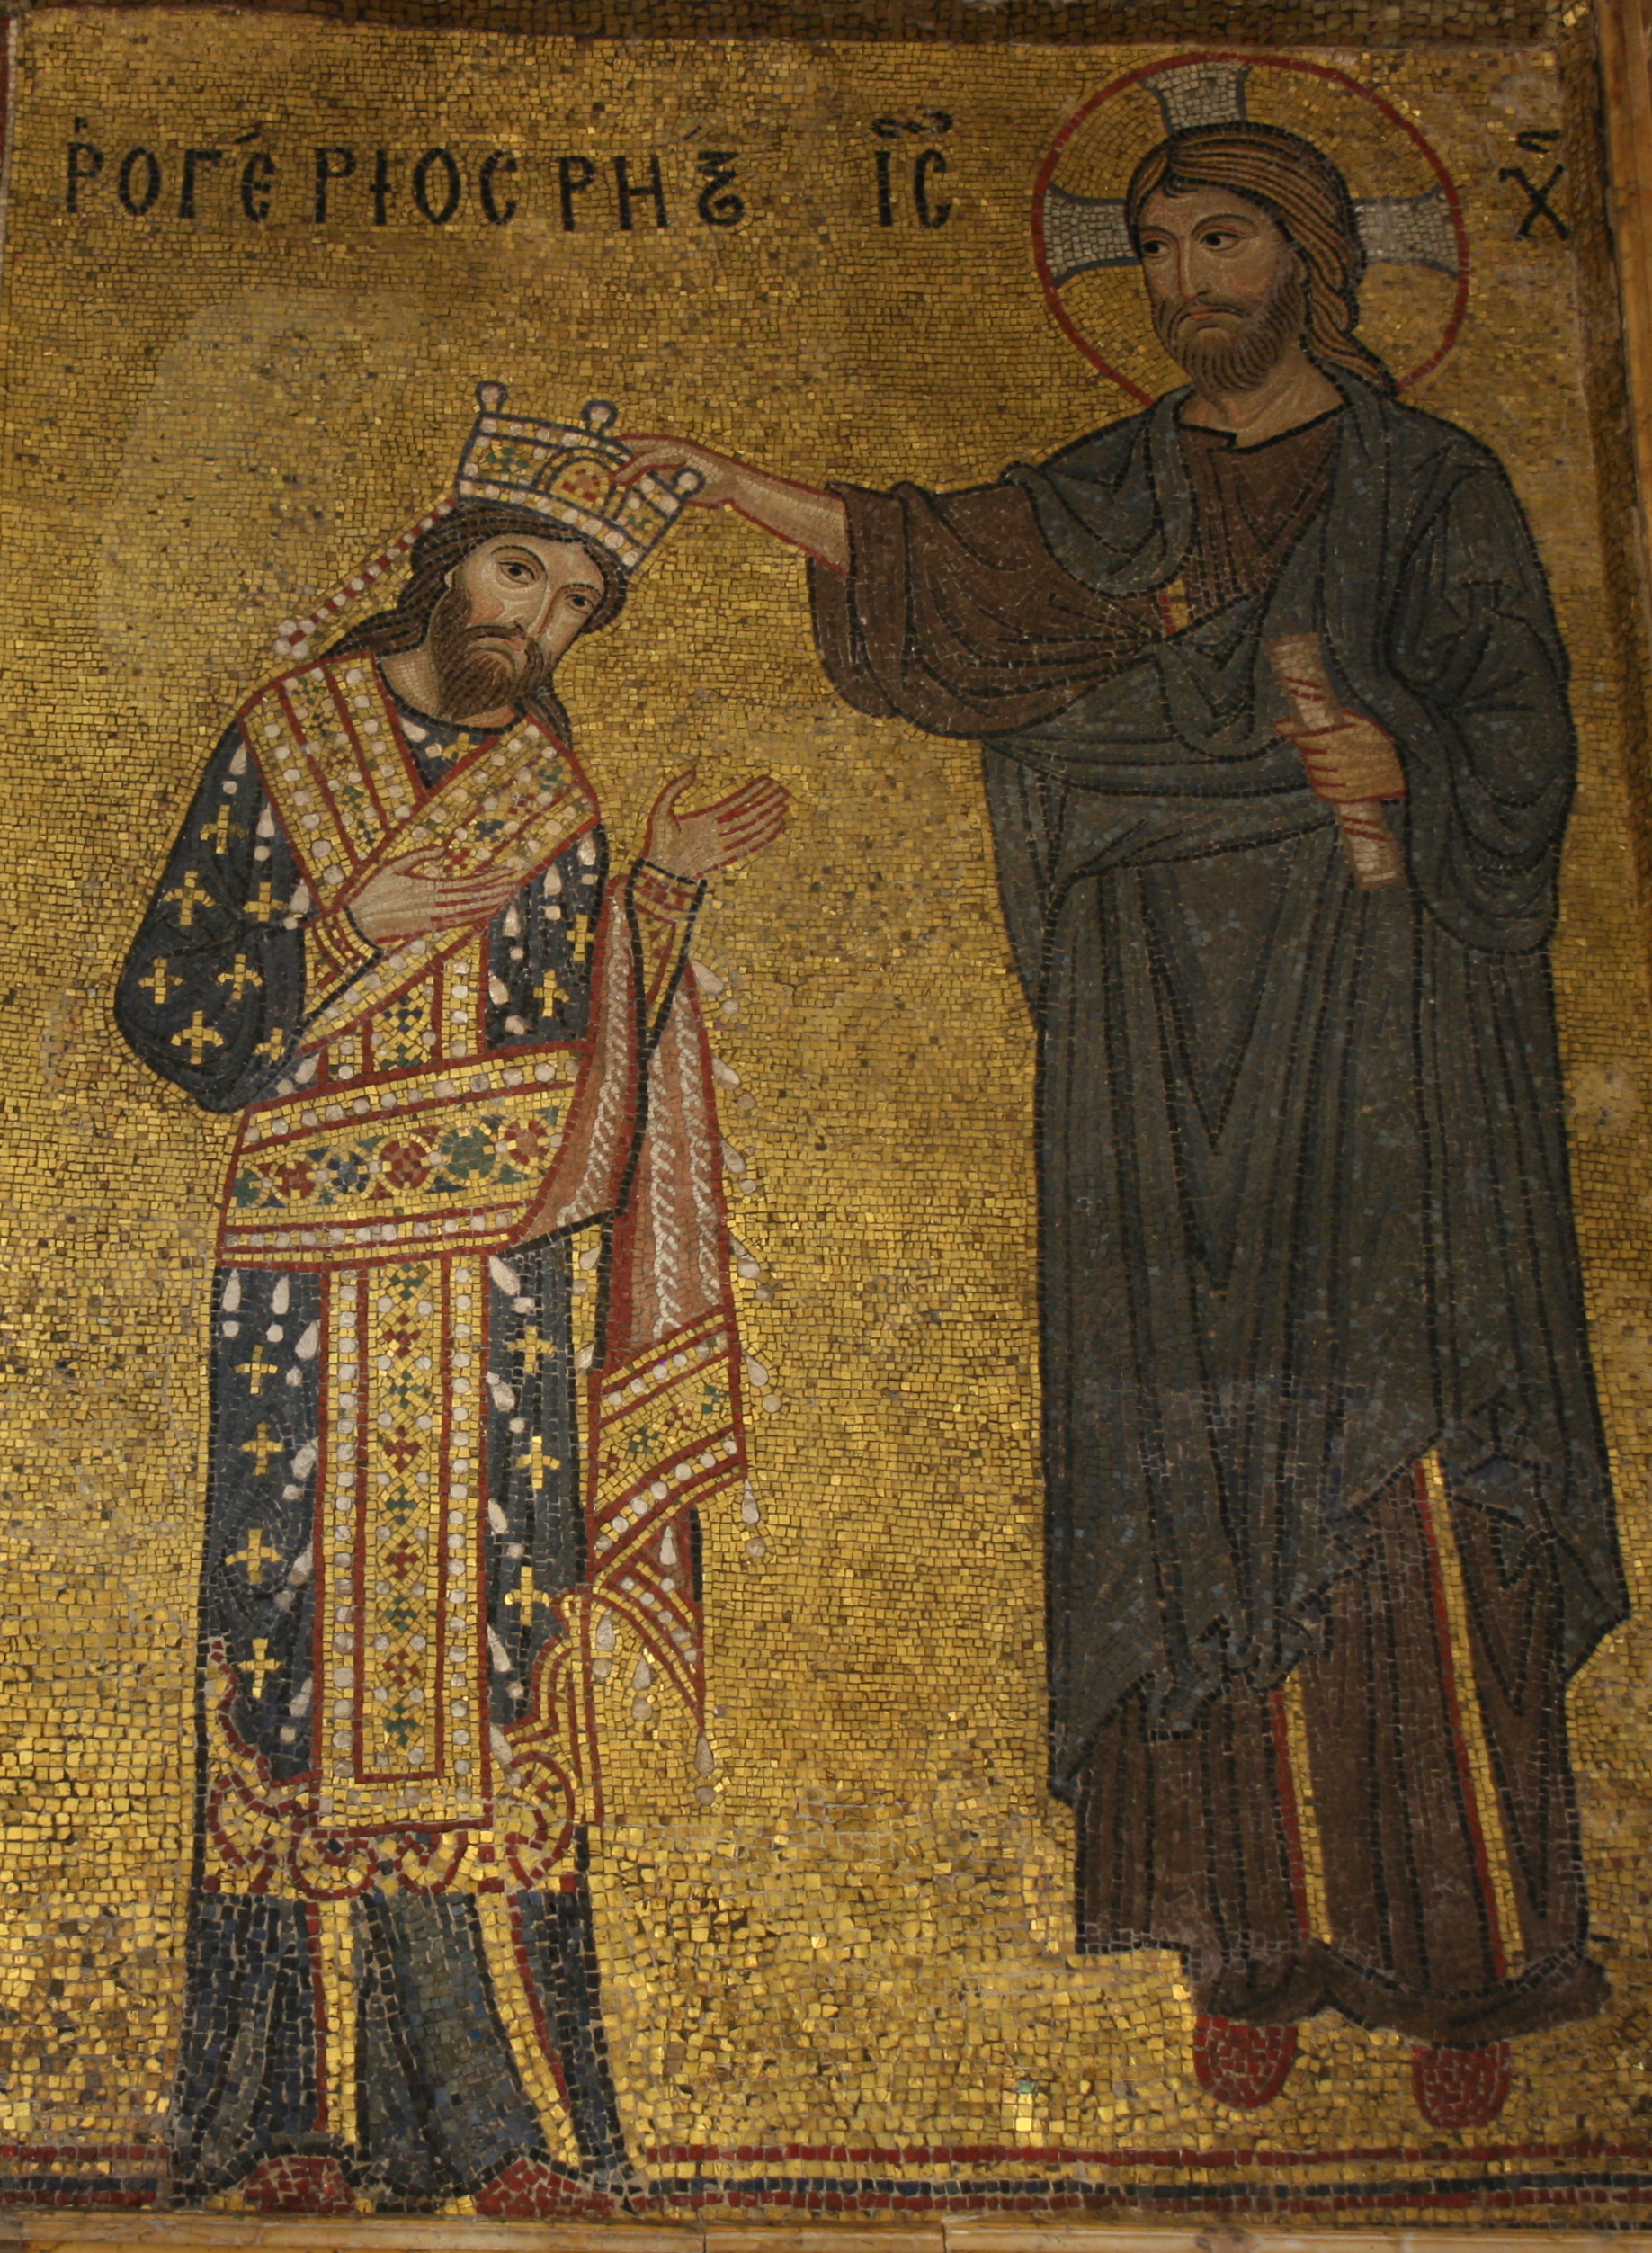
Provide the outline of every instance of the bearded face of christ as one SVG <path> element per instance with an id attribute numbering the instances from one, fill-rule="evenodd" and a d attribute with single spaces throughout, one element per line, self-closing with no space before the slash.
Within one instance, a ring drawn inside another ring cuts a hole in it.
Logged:
<path id="1" fill-rule="evenodd" d="M 460 559 L 431 614 L 425 645 L 437 679 L 442 713 L 457 720 L 523 702 L 550 684 L 558 660 L 601 606 L 605 594 L 602 572 L 587 552 L 576 543 L 507 534 L 481 542 Z"/>
<path id="2" fill-rule="evenodd" d="M 1155 192 L 1144 208 L 1139 233 L 1141 260 L 1155 328 L 1164 346 L 1201 393 L 1227 396 L 1256 389 L 1303 335 L 1308 315 L 1307 282 L 1302 256 L 1271 216 L 1227 189 L 1198 188 L 1181 193 Z"/>

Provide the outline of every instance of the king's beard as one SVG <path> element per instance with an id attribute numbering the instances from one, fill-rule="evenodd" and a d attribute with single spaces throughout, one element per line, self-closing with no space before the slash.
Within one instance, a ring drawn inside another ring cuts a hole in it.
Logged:
<path id="1" fill-rule="evenodd" d="M 529 700 L 549 684 L 553 668 L 540 645 L 516 629 L 472 626 L 466 596 L 459 586 L 451 586 L 442 595 L 429 618 L 428 644 L 443 716 L 454 721 Z"/>
<path id="2" fill-rule="evenodd" d="M 1253 390 L 1264 382 L 1290 345 L 1301 340 L 1308 312 L 1307 283 L 1295 260 L 1283 266 L 1267 299 L 1255 308 L 1216 298 L 1198 305 L 1154 300 L 1152 306 L 1153 322 L 1162 344 L 1201 392 L 1219 397 Z M 1214 311 L 1225 317 L 1218 324 L 1198 317 Z"/>

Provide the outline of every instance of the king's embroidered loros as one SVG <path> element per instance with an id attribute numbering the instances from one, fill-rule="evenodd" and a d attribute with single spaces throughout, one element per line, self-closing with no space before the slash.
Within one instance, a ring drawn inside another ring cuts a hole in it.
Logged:
<path id="1" fill-rule="evenodd" d="M 381 2204 L 471 2194 L 513 2161 L 549 2160 L 612 2183 L 625 2161 L 603 2045 L 584 1858 L 586 1827 L 602 1815 L 598 1694 L 625 1669 L 624 1712 L 680 1729 L 688 1792 L 706 1778 L 695 1506 L 744 1471 L 709 1053 L 684 958 L 700 890 L 644 863 L 612 881 L 597 804 L 567 741 L 531 711 L 501 732 L 460 731 L 399 706 L 365 654 L 297 667 L 250 701 L 210 761 L 129 957 L 118 1004 L 137 1052 L 206 1108 L 242 1114 L 219 1224 L 189 2016 L 173 2145 L 184 2188 L 230 2185 L 261 2157 L 326 2152 Z M 348 908 L 376 868 L 415 854 L 433 872 L 510 871 L 519 889 L 494 921 L 373 946 Z"/>

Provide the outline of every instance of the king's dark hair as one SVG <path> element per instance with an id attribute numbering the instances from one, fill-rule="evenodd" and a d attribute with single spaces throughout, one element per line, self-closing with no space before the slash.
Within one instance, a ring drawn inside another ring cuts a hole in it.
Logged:
<path id="1" fill-rule="evenodd" d="M 1199 189 L 1224 189 L 1268 215 L 1299 253 L 1305 273 L 1308 303 L 1304 348 L 1320 365 L 1354 374 L 1387 394 L 1398 389 L 1389 369 L 1354 334 L 1360 317 L 1358 289 L 1367 264 L 1354 205 L 1339 167 L 1309 140 L 1283 128 L 1255 122 L 1237 122 L 1192 127 L 1156 145 L 1138 165 L 1125 193 L 1125 218 L 1132 246 L 1139 257 L 1142 210 L 1155 192 L 1174 196 Z"/>
<path id="2" fill-rule="evenodd" d="M 432 614 L 454 568 L 472 549 L 493 538 L 513 535 L 578 547 L 593 559 L 602 575 L 604 591 L 601 603 L 582 629 L 582 638 L 613 621 L 624 606 L 628 585 L 617 562 L 594 539 L 558 524 L 531 509 L 498 503 L 463 500 L 416 540 L 410 550 L 410 571 L 394 607 L 372 614 L 347 630 L 326 654 L 335 657 L 366 649 L 377 655 L 395 655 L 418 647 L 424 639 Z"/>

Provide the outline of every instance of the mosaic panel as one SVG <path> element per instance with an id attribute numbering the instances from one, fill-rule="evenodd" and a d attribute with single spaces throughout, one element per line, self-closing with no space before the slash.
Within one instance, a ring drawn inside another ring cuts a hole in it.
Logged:
<path id="1" fill-rule="evenodd" d="M 1137 2213 L 1645 2220 L 1648 2017 L 1642 1582 L 1652 1372 L 1636 682 L 1603 363 L 1594 152 L 1567 133 L 1587 86 L 1550 47 L 526 40 L 152 10 L 36 15 L 14 31 L 5 277 L 4 1105 L 6 1538 L 0 2121 L 5 2195 L 41 2204 L 548 2219 Z"/>

